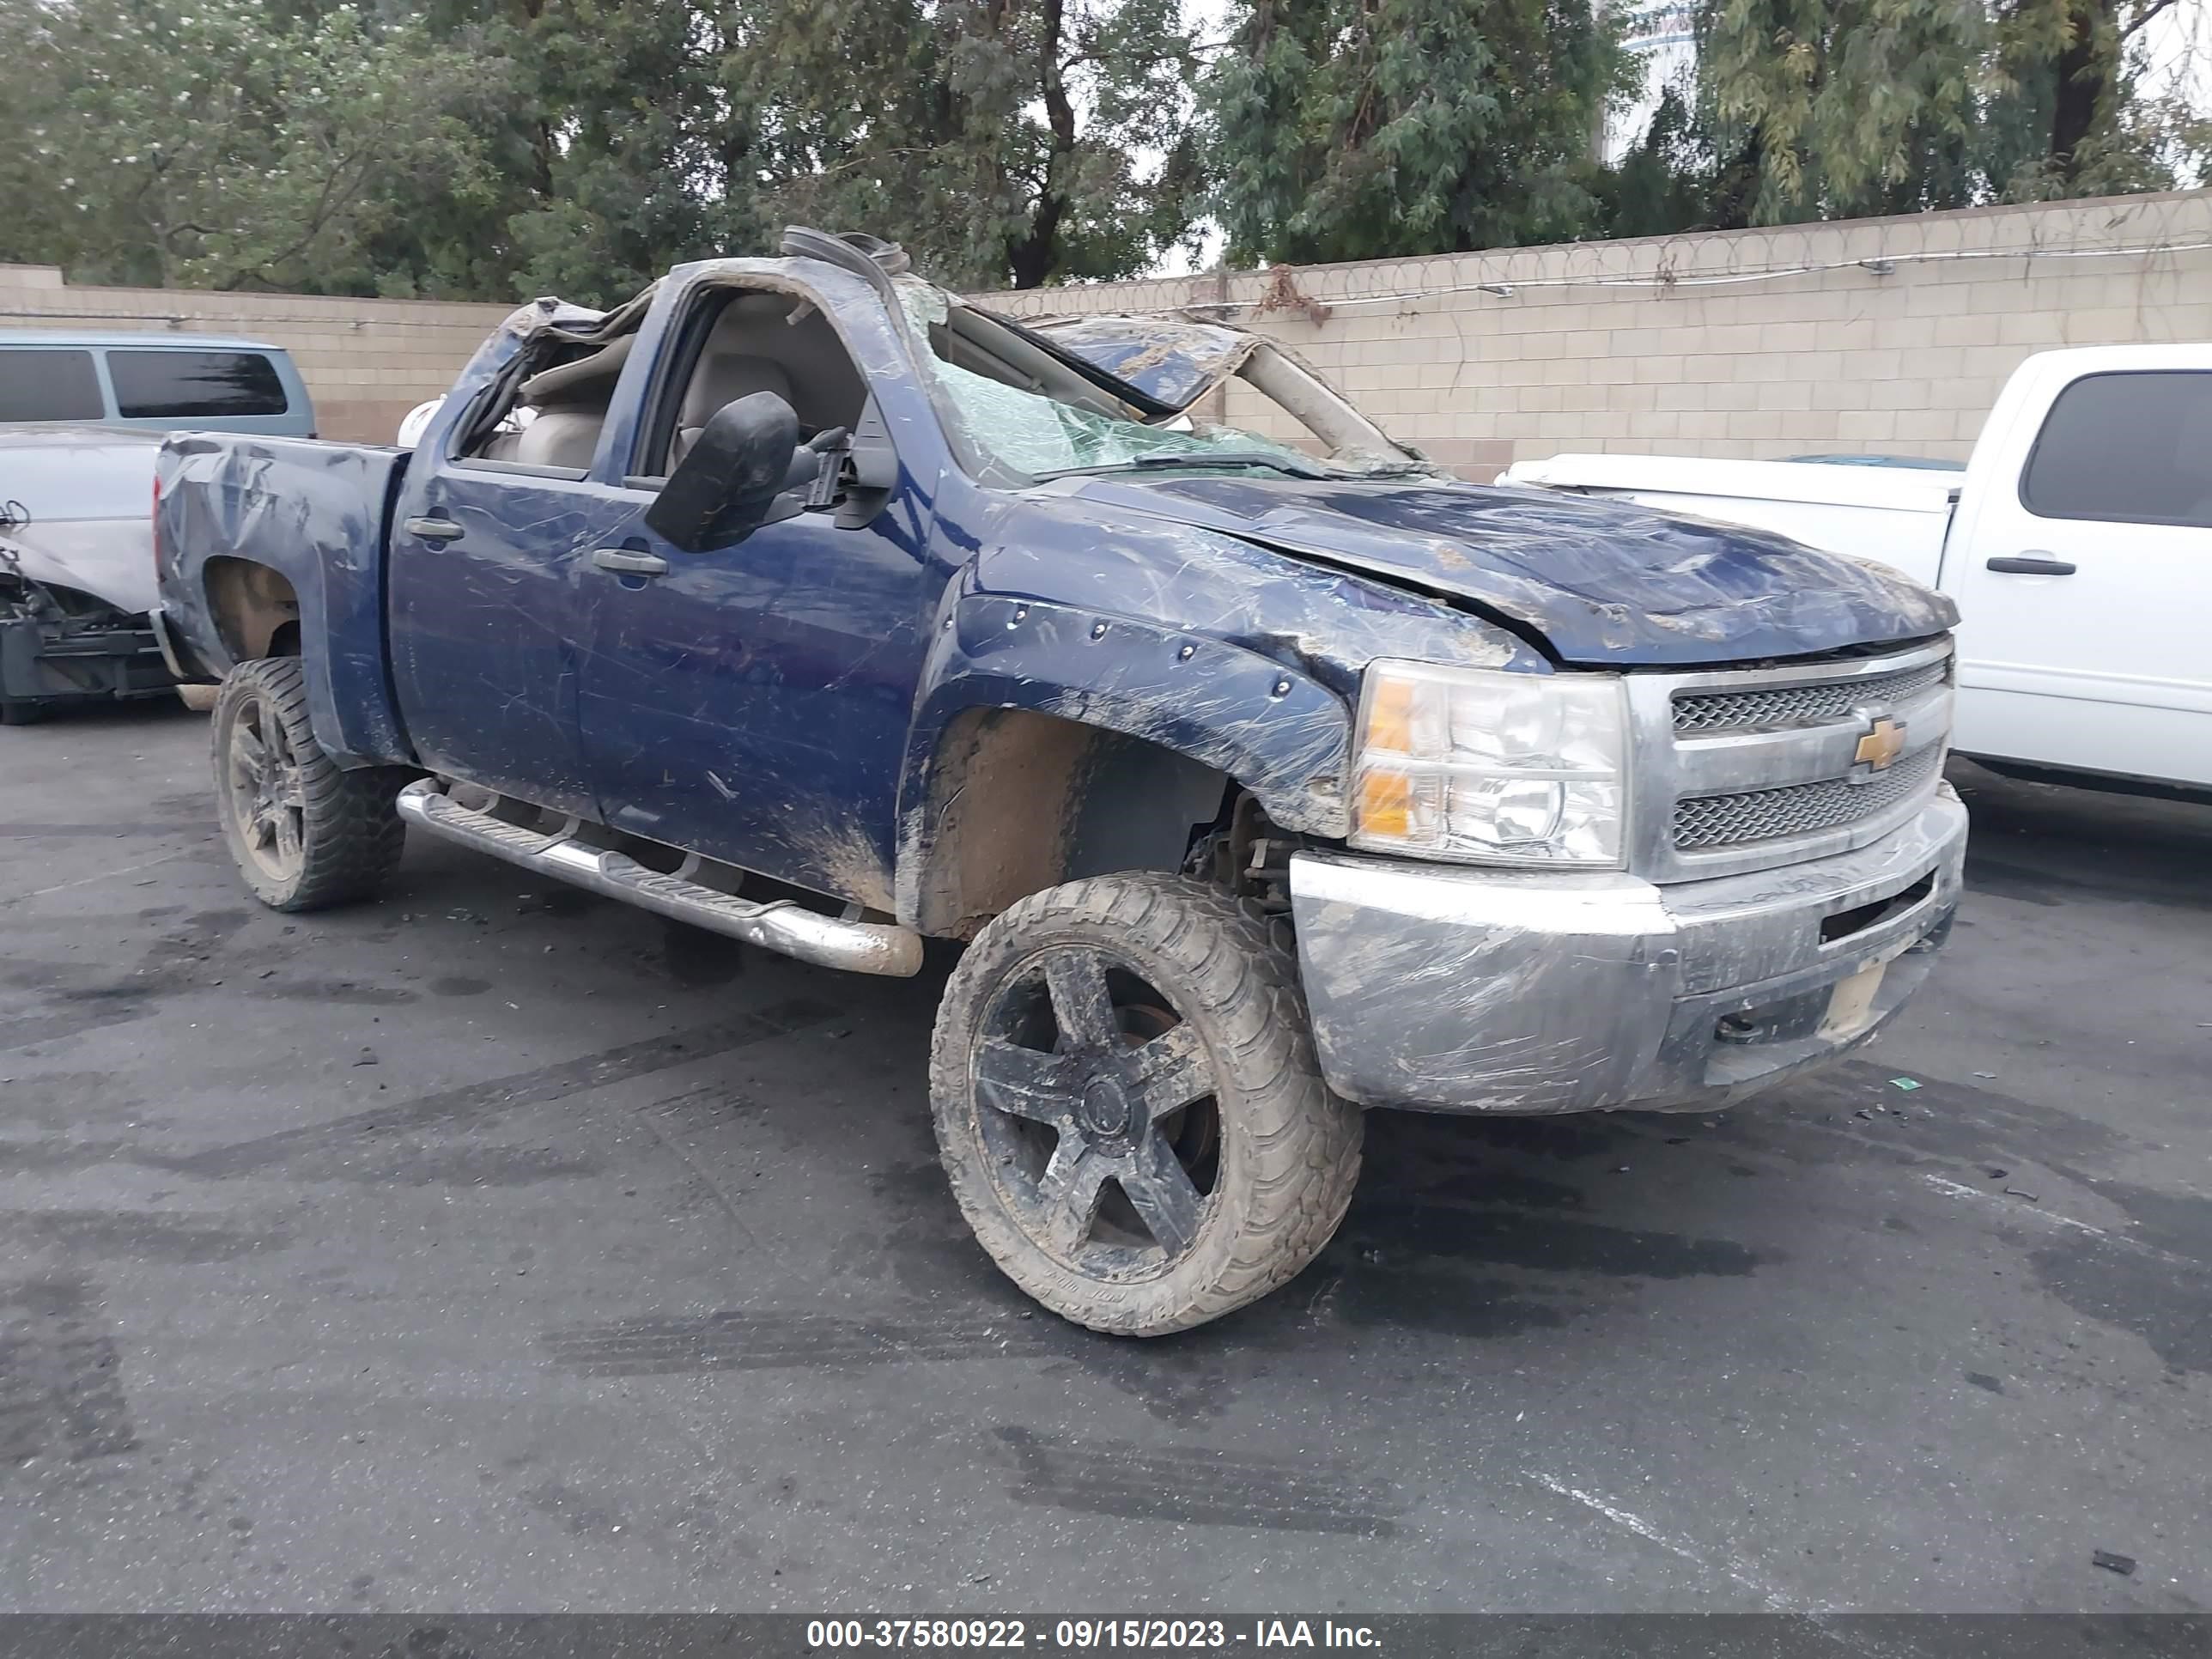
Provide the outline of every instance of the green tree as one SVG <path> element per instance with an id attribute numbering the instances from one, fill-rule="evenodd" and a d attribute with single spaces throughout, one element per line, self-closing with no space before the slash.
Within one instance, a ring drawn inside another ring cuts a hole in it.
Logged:
<path id="1" fill-rule="evenodd" d="M 1605 111 L 1629 73 L 1614 35 L 1584 0 L 1248 0 L 1205 88 L 1218 206 L 1233 263 L 1259 258 L 1306 262 L 1458 250 L 1581 236 L 1601 222 L 1603 183 L 1593 151 Z"/>
<path id="2" fill-rule="evenodd" d="M 250 0 L 74 0 L 67 6 L 15 6 L 0 10 L 0 106 L 9 109 L 0 160 L 18 200 L 0 223 L 0 258 L 62 264 L 82 278 L 200 286 L 375 292 L 379 281 L 371 251 L 412 199 L 434 188 L 459 203 L 482 199 L 490 182 L 458 112 L 474 88 L 411 23 L 377 30 L 347 7 L 315 18 L 276 19 Z"/>
<path id="3" fill-rule="evenodd" d="M 11 114 L 0 149 L 17 201 L 0 231 L 0 257 L 61 263 L 82 277 L 465 298 L 549 292 L 611 301 L 680 259 L 772 250 L 777 227 L 795 219 L 906 240 L 930 268 L 975 286 L 1137 274 L 1189 230 L 1200 198 L 1192 125 L 1196 62 L 1176 0 L 70 0 L 0 7 L 0 94 Z"/>
<path id="4" fill-rule="evenodd" d="M 1724 226 L 1962 206 L 1995 199 L 2076 196 L 2171 185 L 2173 156 L 2188 143 L 2187 112 L 2140 99 L 2136 55 L 2144 26 L 2176 0 L 1703 0 L 1699 12 L 1698 116 L 1711 179 L 1710 222 Z"/>
<path id="5" fill-rule="evenodd" d="M 1722 226 L 1964 205 L 1975 198 L 1978 181 L 1969 153 L 1984 81 L 1991 27 L 1983 0 L 1708 0 L 1698 20 L 1699 91 L 1717 167 L 1712 218 Z"/>
<path id="6" fill-rule="evenodd" d="M 506 219 L 520 286 L 605 301 L 676 261 L 726 252 L 767 252 L 787 222 L 870 231 L 905 243 L 932 273 L 976 287 L 1137 274 L 1188 230 L 1198 205 L 1190 131 L 1195 62 L 1175 0 L 508 0 L 491 9 L 453 3 L 430 20 L 444 38 L 479 56 L 512 64 L 515 96 L 488 121 L 489 143 L 522 198 Z"/>
<path id="7" fill-rule="evenodd" d="M 2012 0 L 1997 13 L 1996 83 L 2014 108 L 2014 118 L 2037 142 L 2023 145 L 1999 180 L 2008 194 L 2020 198 L 2070 197 L 2169 187 L 2174 181 L 2171 162 L 2206 117 L 2178 103 L 2148 103 L 2138 95 L 2143 32 L 2154 19 L 2174 8 L 2178 0 Z"/>
<path id="8" fill-rule="evenodd" d="M 733 107 L 750 111 L 758 132 L 763 195 L 787 216 L 826 225 L 871 229 L 906 243 L 933 271 L 965 284 L 1034 287 L 1048 281 L 1138 275 L 1189 231 L 1200 204 L 1193 125 L 1197 60 L 1174 0 L 780 0 L 760 11 L 761 35 L 733 41 L 722 76 Z"/>
<path id="9" fill-rule="evenodd" d="M 1603 230 L 1607 236 L 1626 238 L 1668 234 L 1703 227 L 1711 207 L 1716 177 L 1690 108 L 1676 89 L 1665 88 L 1644 137 L 1622 156 L 1604 185 Z"/>
<path id="10" fill-rule="evenodd" d="M 678 261 L 761 249 L 773 219 L 748 158 L 757 143 L 750 112 L 732 107 L 719 82 L 725 9 L 687 0 L 522 0 L 495 24 L 471 25 L 461 38 L 475 40 L 477 54 L 515 64 L 518 95 L 505 113 L 499 149 L 524 198 L 507 219 L 520 289 L 607 304 L 629 295 Z"/>

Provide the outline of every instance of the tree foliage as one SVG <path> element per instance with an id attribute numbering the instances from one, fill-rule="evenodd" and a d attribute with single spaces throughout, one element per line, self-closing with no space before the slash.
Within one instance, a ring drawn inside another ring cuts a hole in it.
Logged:
<path id="1" fill-rule="evenodd" d="M 1218 222 L 1232 262 L 1344 259 L 2160 187 L 2212 159 L 2212 118 L 2142 88 L 2144 30 L 2179 0 L 1697 0 L 1699 71 L 1616 165 L 1599 161 L 1596 136 L 1636 76 L 1615 38 L 1628 6 L 1589 0 L 7 0 L 0 4 L 0 259 L 62 264 L 76 279 L 471 299 L 549 292 L 611 301 L 684 258 L 769 250 L 784 222 L 868 229 L 907 243 L 928 269 L 971 288 L 1134 276 Z M 1189 19 L 1203 13 L 1226 24 L 1225 40 L 1196 43 Z"/>
<path id="2" fill-rule="evenodd" d="M 1592 149 L 1609 100 L 1623 93 L 1627 68 L 1613 32 L 1601 25 L 1587 0 L 1249 0 L 1206 90 L 1219 210 L 1233 259 L 1340 259 L 1471 248 L 1585 234 L 1597 221 L 1601 187 Z"/>
<path id="3" fill-rule="evenodd" d="M 937 270 L 964 282 L 1031 287 L 1049 280 L 1136 275 L 1188 232 L 1199 205 L 1191 116 L 1197 64 L 1173 0 L 800 0 L 776 9 L 774 32 L 730 57 L 725 74 L 731 95 L 763 118 L 776 199 L 789 215 L 823 223 L 867 226 L 908 243 Z"/>
<path id="4" fill-rule="evenodd" d="M 307 0 L 51 0 L 0 9 L 0 155 L 18 200 L 0 222 L 0 258 L 58 263 L 89 279 L 469 297 L 544 290 L 610 300 L 681 259 L 770 248 L 778 225 L 793 220 L 872 230 L 906 241 L 945 275 L 981 285 L 1136 274 L 1188 232 L 1200 204 L 1193 123 L 1196 65 L 1176 0 L 453 0 L 361 7 Z"/>
<path id="5" fill-rule="evenodd" d="M 0 9 L 0 175 L 9 179 L 10 210 L 0 218 L 1 257 L 44 258 L 104 279 L 231 288 L 316 286 L 322 272 L 359 268 L 406 202 L 428 191 L 477 204 L 489 183 L 455 114 L 470 90 L 416 23 L 371 31 L 350 9 L 279 21 L 251 0 L 76 0 L 66 6 L 19 5 Z"/>
<path id="6" fill-rule="evenodd" d="M 1965 206 L 1984 201 L 2079 196 L 2171 186 L 2191 137 L 2187 112 L 2145 101 L 2137 94 L 2142 30 L 2176 0 L 1703 0 L 1698 13 L 1698 98 L 1711 222 L 1723 226 Z"/>
<path id="7" fill-rule="evenodd" d="M 1625 238 L 1669 234 L 1698 225 L 1709 210 L 1713 180 L 1701 134 L 1687 104 L 1676 88 L 1665 88 L 1642 138 L 1631 146 L 1606 180 L 1601 219 L 1608 235 Z"/>

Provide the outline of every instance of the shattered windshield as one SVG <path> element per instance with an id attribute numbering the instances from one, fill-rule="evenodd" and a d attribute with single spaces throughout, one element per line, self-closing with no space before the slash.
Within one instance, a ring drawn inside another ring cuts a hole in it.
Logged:
<path id="1" fill-rule="evenodd" d="M 1136 465 L 1154 456 L 1207 457 L 1231 465 L 1275 460 L 1287 471 L 1310 475 L 1322 470 L 1310 458 L 1279 443 L 1237 428 L 1194 422 L 1185 430 L 1106 416 L 1036 393 L 1006 386 L 985 376 L 939 361 L 932 366 L 948 393 L 971 441 L 1012 468 L 1036 477 L 1072 470 Z"/>
<path id="2" fill-rule="evenodd" d="M 1133 418 L 1119 417 L 1012 385 L 945 360 L 936 342 L 950 315 L 950 299 L 943 291 L 920 283 L 902 283 L 900 290 L 912 331 L 963 434 L 975 451 L 1012 471 L 1036 479 L 1075 471 L 1129 469 L 1162 465 L 1265 465 L 1304 477 L 1328 476 L 1335 471 L 1288 446 L 1239 428 L 1176 416 L 1170 424 L 1150 425 Z"/>

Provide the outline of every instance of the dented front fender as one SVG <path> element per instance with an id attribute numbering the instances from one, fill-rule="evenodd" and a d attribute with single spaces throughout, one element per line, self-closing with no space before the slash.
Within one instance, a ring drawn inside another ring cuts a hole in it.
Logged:
<path id="1" fill-rule="evenodd" d="M 912 740 L 916 765 L 926 765 L 943 732 L 960 713 L 977 707 L 1025 709 L 1116 732 L 1158 744 L 1234 778 L 1255 795 L 1274 822 L 1286 829 L 1335 838 L 1346 833 L 1343 781 L 1350 739 L 1350 710 L 1345 698 L 1306 673 L 1219 639 L 1097 610 L 1000 594 L 969 593 L 956 602 L 941 625 Z"/>
<path id="2" fill-rule="evenodd" d="M 946 778 L 948 736 L 970 711 L 1020 710 L 1136 739 L 1204 767 L 1249 791 L 1279 827 L 1325 841 L 1347 834 L 1346 775 L 1360 681 L 1369 662 L 1386 656 L 1536 673 L 1551 665 L 1527 642 L 1442 600 L 1345 573 L 1315 568 L 1230 535 L 1143 514 L 1103 510 L 1050 484 L 973 518 L 975 544 L 938 603 L 909 733 L 901 789 L 899 880 L 906 915 L 938 850 L 957 778 Z"/>

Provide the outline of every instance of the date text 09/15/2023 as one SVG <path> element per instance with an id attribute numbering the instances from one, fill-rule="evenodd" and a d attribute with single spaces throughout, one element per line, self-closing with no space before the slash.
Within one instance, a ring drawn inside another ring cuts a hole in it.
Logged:
<path id="1" fill-rule="evenodd" d="M 1372 1626 L 1334 1620 L 1262 1618 L 1225 1620 L 972 1618 L 877 1619 L 812 1620 L 806 1627 L 806 1646 L 810 1651 L 892 1648 L 977 1650 L 1040 1648 L 1059 1650 L 1334 1648 L 1373 1650 L 1381 1644 Z"/>

